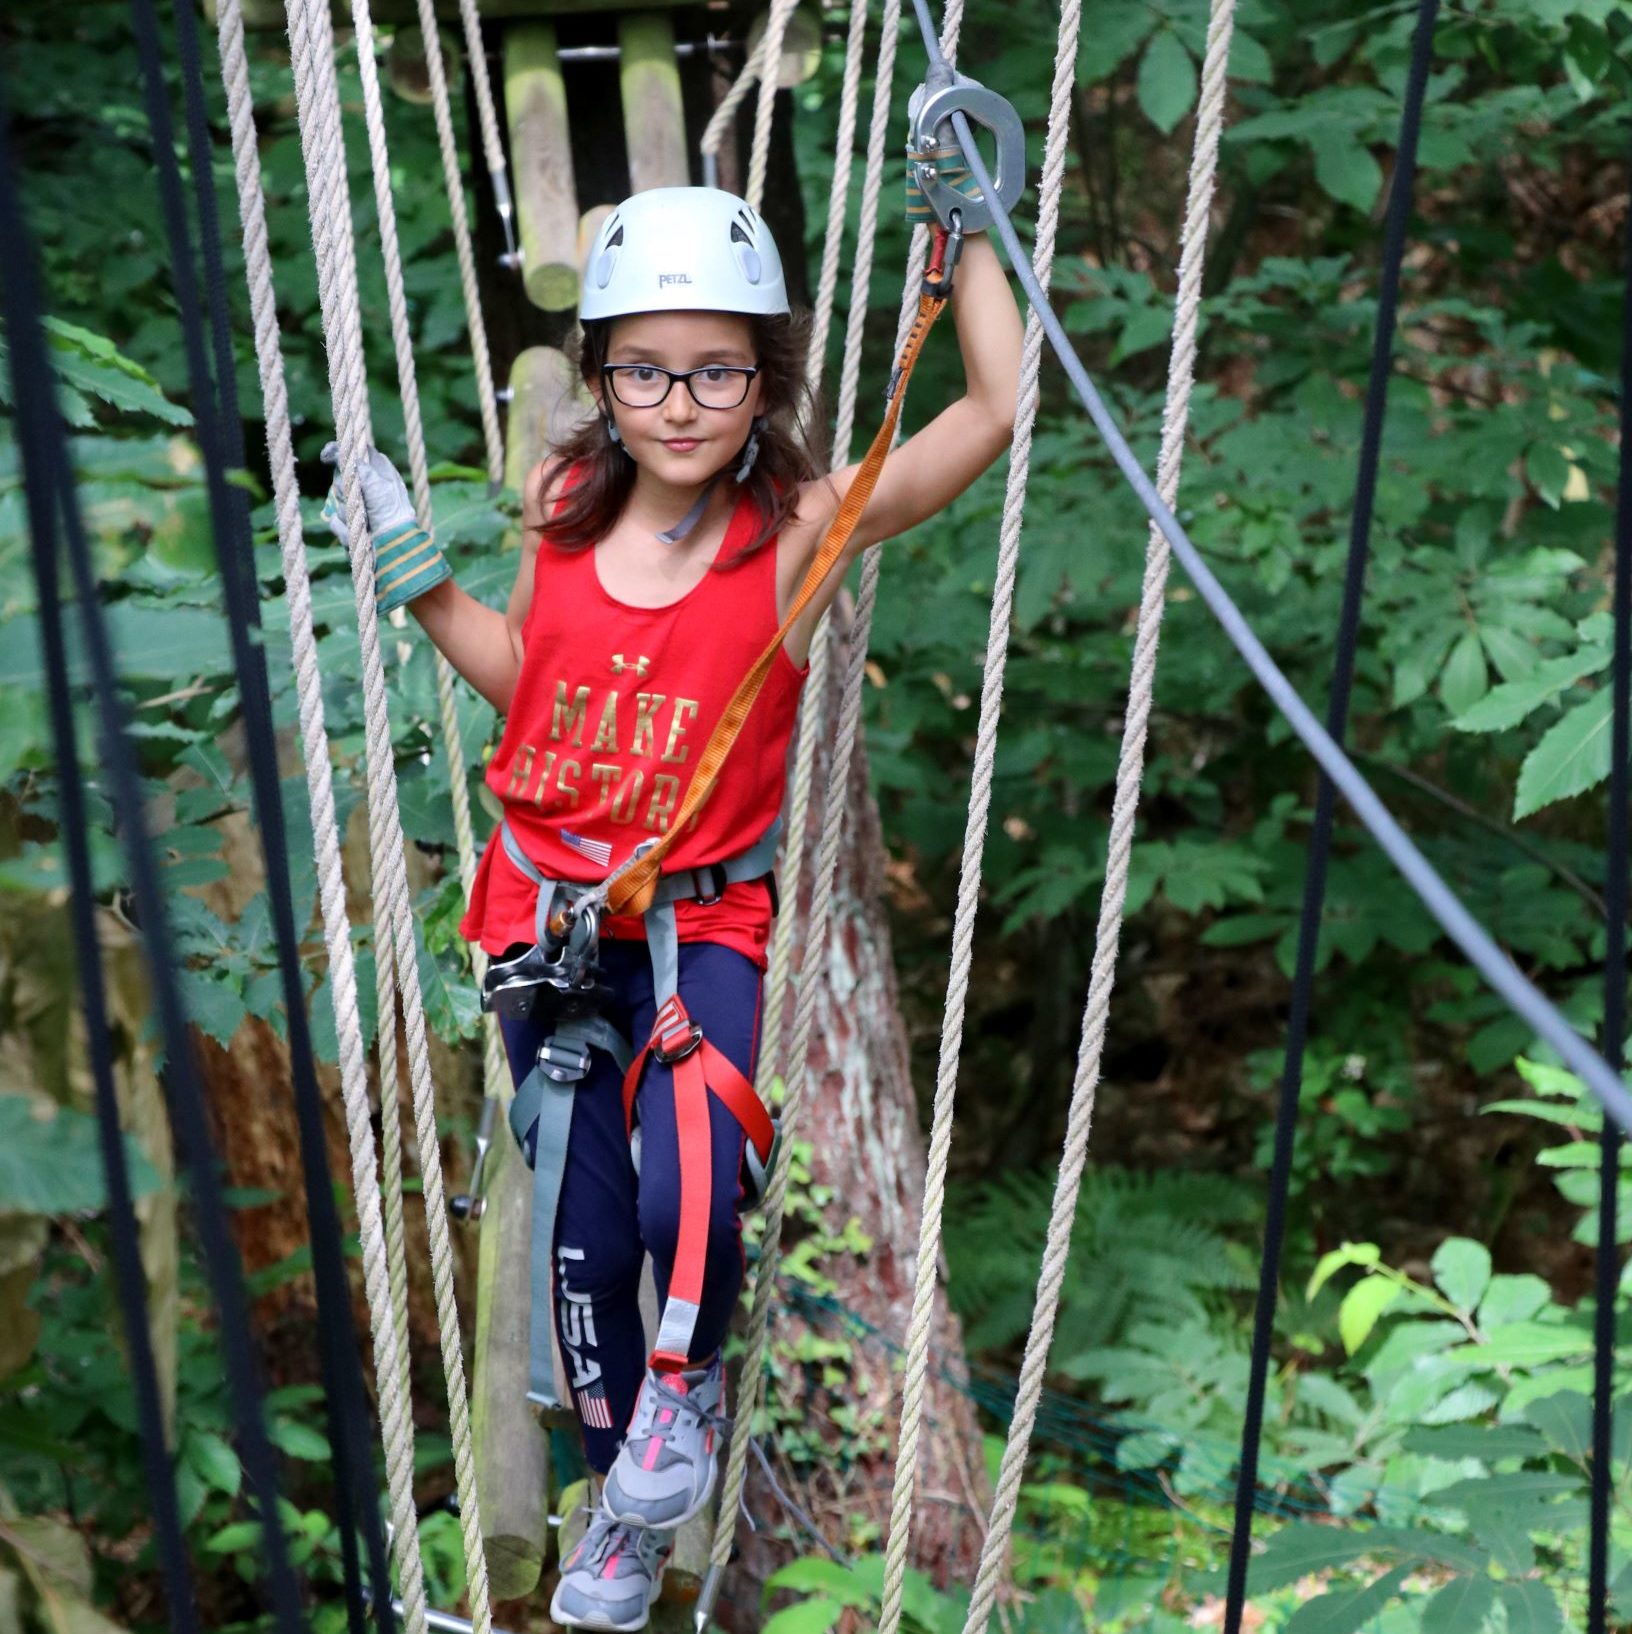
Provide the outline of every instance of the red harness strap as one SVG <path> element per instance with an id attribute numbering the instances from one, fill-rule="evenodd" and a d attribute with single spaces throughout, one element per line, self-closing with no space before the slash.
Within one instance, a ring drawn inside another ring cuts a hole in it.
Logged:
<path id="1" fill-rule="evenodd" d="M 670 1067 L 674 1076 L 680 1168 L 680 1228 L 668 1299 L 694 1306 L 701 1301 L 707 1245 L 712 1182 L 712 1147 L 708 1096 L 711 1091 L 738 1120 L 763 1163 L 769 1160 L 775 1135 L 772 1119 L 747 1079 L 721 1051 L 711 1045 L 676 994 L 658 1010 L 649 1040 L 626 1072 L 623 1089 L 626 1130 L 632 1131 L 636 1095 L 648 1055 Z M 652 1366 L 685 1367 L 691 1358 L 661 1349 L 653 1353 Z"/>

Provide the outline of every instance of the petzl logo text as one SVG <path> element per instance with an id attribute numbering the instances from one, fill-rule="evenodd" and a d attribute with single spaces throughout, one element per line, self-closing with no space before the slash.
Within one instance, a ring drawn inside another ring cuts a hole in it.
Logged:
<path id="1" fill-rule="evenodd" d="M 659 273 L 658 278 L 659 288 L 675 285 L 690 285 L 692 280 L 689 274 L 681 273 Z"/>

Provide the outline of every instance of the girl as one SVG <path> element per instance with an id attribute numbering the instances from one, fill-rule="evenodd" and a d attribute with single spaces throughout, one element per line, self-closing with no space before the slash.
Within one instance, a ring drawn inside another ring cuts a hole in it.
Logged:
<path id="1" fill-rule="evenodd" d="M 549 939 L 548 915 L 669 829 L 715 720 L 788 608 L 857 468 L 820 473 L 803 429 L 806 322 L 790 313 L 778 251 L 762 219 L 742 199 L 714 189 L 648 190 L 609 216 L 588 259 L 581 308 L 581 370 L 596 411 L 526 482 L 521 568 L 503 614 L 461 592 L 386 461 L 375 454 L 362 471 L 383 606 L 405 602 L 453 666 L 507 719 L 487 780 L 507 817 L 483 858 L 462 930 L 496 960 L 515 960 Z M 562 1573 L 550 1616 L 572 1626 L 628 1631 L 644 1626 L 676 1528 L 708 1502 L 725 1422 L 720 1350 L 744 1274 L 740 1226 L 745 1150 L 766 1157 L 768 1120 L 752 1096 L 761 978 L 775 900 L 770 876 L 789 740 L 814 627 L 860 550 L 931 518 L 991 464 L 1011 439 L 1022 338 L 1019 315 L 993 250 L 979 234 L 965 243 L 952 302 L 967 392 L 889 457 L 843 560 L 793 627 L 716 785 L 663 862 L 668 907 L 602 922 L 586 962 L 597 1022 L 506 1018 L 503 1031 L 516 1083 L 568 1084 L 552 1248 L 555 1322 L 590 1465 L 604 1480 L 600 1506 Z M 657 1354 L 648 1359 L 636 1297 L 644 1255 L 651 1254 L 663 1314 Z M 610 1033 L 650 1045 L 626 1082 Z M 525 1138 L 543 1148 L 554 1138 L 534 1123 Z"/>

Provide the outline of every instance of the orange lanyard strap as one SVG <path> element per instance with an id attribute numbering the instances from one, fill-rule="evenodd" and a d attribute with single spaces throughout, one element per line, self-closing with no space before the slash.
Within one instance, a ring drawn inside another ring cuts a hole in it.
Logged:
<path id="1" fill-rule="evenodd" d="M 641 914 L 651 905 L 662 862 L 690 819 L 706 801 L 790 631 L 842 557 L 871 496 L 892 445 L 907 386 L 925 340 L 948 298 L 950 270 L 943 265 L 946 234 L 937 230 L 934 257 L 913 322 L 892 375 L 886 413 L 782 623 L 737 688 L 707 742 L 681 805 L 662 838 L 629 864 L 607 884 L 607 904 L 613 914 Z"/>

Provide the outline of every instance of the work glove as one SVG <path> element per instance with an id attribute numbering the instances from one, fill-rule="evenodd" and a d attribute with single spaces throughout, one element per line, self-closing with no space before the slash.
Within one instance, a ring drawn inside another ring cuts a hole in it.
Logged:
<path id="1" fill-rule="evenodd" d="M 369 448 L 359 467 L 362 497 L 375 554 L 376 601 L 380 612 L 388 613 L 414 600 L 453 575 L 451 568 L 432 535 L 419 524 L 405 483 L 390 460 L 377 449 Z M 322 512 L 323 520 L 342 543 L 350 546 L 344 498 L 338 469 Z M 322 460 L 338 467 L 338 444 L 330 441 L 322 451 Z"/>
<path id="2" fill-rule="evenodd" d="M 936 177 L 943 186 L 970 201 L 980 200 L 982 194 L 964 159 L 950 120 L 945 120 L 936 129 L 934 142 L 921 149 L 915 148 L 909 134 L 905 180 L 905 215 L 909 224 L 930 226 L 937 222 L 938 214 L 925 195 L 919 180 L 918 165 L 922 163 L 933 165 Z M 928 87 L 921 83 L 909 98 L 909 133 L 916 128 L 918 111 L 928 93 Z M 939 225 L 950 226 L 943 220 Z"/>

